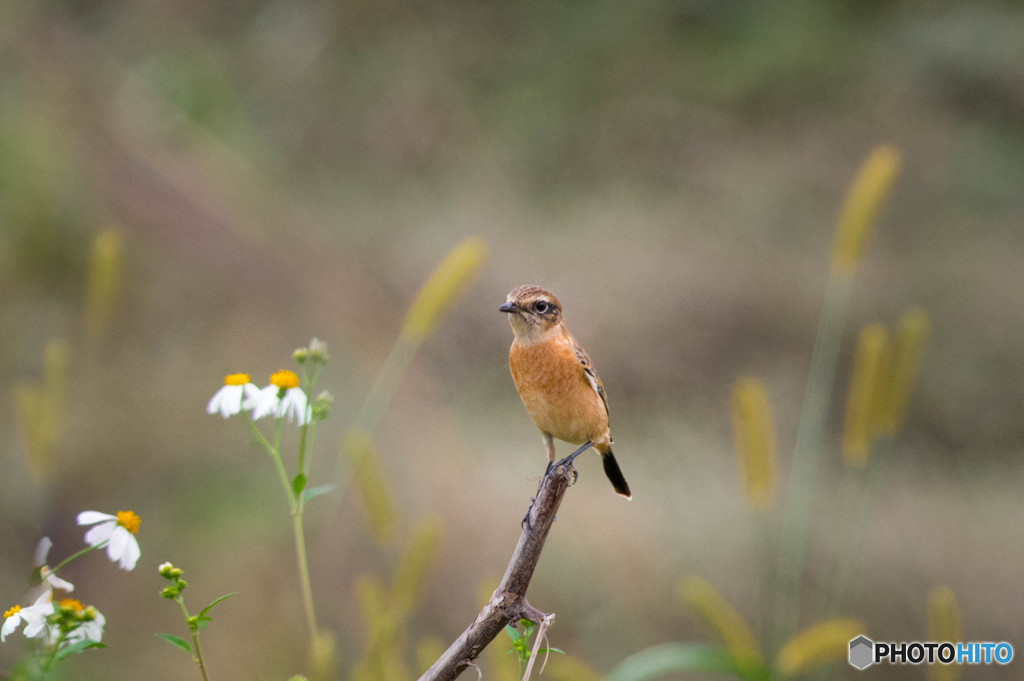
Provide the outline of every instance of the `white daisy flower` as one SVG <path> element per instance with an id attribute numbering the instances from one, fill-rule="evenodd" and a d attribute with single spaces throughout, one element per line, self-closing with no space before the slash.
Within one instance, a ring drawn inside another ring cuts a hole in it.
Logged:
<path id="1" fill-rule="evenodd" d="M 248 394 L 242 404 L 242 410 L 251 411 L 251 419 L 257 420 L 269 414 L 276 415 L 280 402 L 280 388 L 272 384 L 249 394 Z"/>
<path id="2" fill-rule="evenodd" d="M 80 602 L 74 599 L 64 599 L 59 604 L 61 608 L 70 608 L 74 613 L 74 618 L 79 622 L 77 626 L 66 634 L 63 645 L 72 645 L 84 640 L 101 641 L 105 624 L 105 617 L 93 606 L 84 607 Z"/>
<path id="3" fill-rule="evenodd" d="M 246 399 L 243 404 L 243 409 L 252 410 L 252 418 L 255 420 L 271 414 L 278 418 L 286 417 L 300 425 L 306 424 L 310 419 L 311 411 L 308 405 L 308 398 L 299 386 L 299 378 L 294 372 L 287 370 L 279 370 L 270 376 L 271 384 Z"/>
<path id="4" fill-rule="evenodd" d="M 136 537 L 141 518 L 132 511 L 118 511 L 115 516 L 94 511 L 85 511 L 77 515 L 77 525 L 94 525 L 85 534 L 84 539 L 87 544 L 97 548 L 106 545 L 108 558 L 118 563 L 122 570 L 133 570 L 141 553 Z"/>
<path id="5" fill-rule="evenodd" d="M 243 408 L 243 399 L 259 392 L 257 387 L 251 383 L 249 374 L 238 373 L 225 376 L 223 385 L 209 401 L 206 410 L 208 414 L 219 413 L 225 419 L 232 415 L 239 413 Z"/>
<path id="6" fill-rule="evenodd" d="M 74 585 L 67 581 L 59 577 L 51 571 L 49 567 L 44 565 L 40 567 L 40 576 L 44 585 L 51 589 L 61 590 L 68 592 L 74 591 Z"/>
<path id="7" fill-rule="evenodd" d="M 285 417 L 290 421 L 294 421 L 300 426 L 306 424 L 310 419 L 310 411 L 306 395 L 299 387 L 286 390 L 278 409 L 278 417 Z"/>
<path id="8" fill-rule="evenodd" d="M 44 536 L 38 543 L 34 556 L 34 563 L 38 568 L 41 580 L 44 585 L 51 589 L 56 589 L 70 592 L 74 590 L 74 585 L 67 581 L 57 576 L 46 564 L 49 551 L 52 546 L 52 542 L 49 538 Z"/>
<path id="9" fill-rule="evenodd" d="M 83 622 L 80 626 L 73 630 L 67 635 L 66 640 L 69 645 L 76 643 L 82 640 L 90 640 L 98 642 L 102 641 L 103 629 L 105 625 L 105 618 L 100 612 L 96 611 L 94 619 L 90 621 Z"/>
<path id="10" fill-rule="evenodd" d="M 20 625 L 25 624 L 23 633 L 27 638 L 46 637 L 50 634 L 47 625 L 47 618 L 55 613 L 55 609 L 52 600 L 52 592 L 47 590 L 38 598 L 33 605 L 23 608 L 16 605 L 4 612 L 4 623 L 0 628 L 0 642 L 5 641 L 6 637 L 18 629 Z"/>

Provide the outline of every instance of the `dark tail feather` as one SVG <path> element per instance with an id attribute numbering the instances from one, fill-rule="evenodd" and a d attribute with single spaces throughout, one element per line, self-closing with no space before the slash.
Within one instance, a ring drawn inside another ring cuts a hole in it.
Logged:
<path id="1" fill-rule="evenodd" d="M 632 496 L 629 486 L 623 475 L 611 450 L 601 454 L 602 458 L 604 470 L 608 478 L 611 482 L 616 492 L 630 500 Z"/>

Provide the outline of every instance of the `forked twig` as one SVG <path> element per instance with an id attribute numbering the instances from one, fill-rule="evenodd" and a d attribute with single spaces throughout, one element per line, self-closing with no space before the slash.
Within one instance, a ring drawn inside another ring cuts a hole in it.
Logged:
<path id="1" fill-rule="evenodd" d="M 536 631 L 534 644 L 522 681 L 529 681 L 534 664 L 537 658 L 538 652 L 543 641 L 547 639 L 546 631 L 554 621 L 555 615 L 552 613 L 543 618 Z M 546 651 L 545 660 L 541 668 L 541 674 L 546 665 L 548 652 L 550 651 Z"/>
<path id="2" fill-rule="evenodd" d="M 526 619 L 539 625 L 537 641 L 541 640 L 543 633 L 553 620 L 553 615 L 549 615 L 530 605 L 526 598 L 526 593 L 554 518 L 573 476 L 572 464 L 559 462 L 543 479 L 503 578 L 489 601 L 473 621 L 430 668 L 420 677 L 419 681 L 451 681 L 472 664 L 486 646 L 510 623 Z"/>

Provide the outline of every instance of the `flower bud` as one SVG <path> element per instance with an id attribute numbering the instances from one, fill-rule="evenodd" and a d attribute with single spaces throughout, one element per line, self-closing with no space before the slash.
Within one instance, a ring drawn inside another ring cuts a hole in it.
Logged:
<path id="1" fill-rule="evenodd" d="M 327 391 L 322 391 L 315 398 L 311 406 L 311 410 L 312 416 L 315 421 L 321 421 L 327 418 L 334 401 L 333 395 Z"/>
<path id="2" fill-rule="evenodd" d="M 319 363 L 324 364 L 329 360 L 330 356 L 328 352 L 328 348 L 326 343 L 316 338 L 313 338 L 308 347 L 308 352 L 310 360 Z"/>

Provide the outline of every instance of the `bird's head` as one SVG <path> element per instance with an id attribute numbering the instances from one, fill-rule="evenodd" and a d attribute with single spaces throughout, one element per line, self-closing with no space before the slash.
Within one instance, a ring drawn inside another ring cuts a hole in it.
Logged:
<path id="1" fill-rule="evenodd" d="M 532 344 L 546 339 L 550 334 L 559 330 L 563 320 L 561 303 L 553 293 L 537 286 L 525 285 L 513 289 L 508 295 L 505 303 L 499 307 L 500 311 L 508 314 L 510 323 L 517 341 L 523 344 Z"/>

